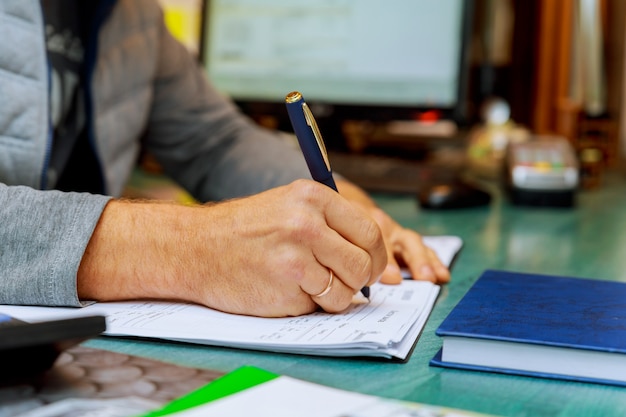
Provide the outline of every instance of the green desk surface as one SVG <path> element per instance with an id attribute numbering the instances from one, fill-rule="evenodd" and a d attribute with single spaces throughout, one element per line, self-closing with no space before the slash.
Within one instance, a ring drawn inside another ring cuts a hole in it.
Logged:
<path id="1" fill-rule="evenodd" d="M 577 207 L 570 209 L 512 207 L 504 197 L 496 196 L 489 207 L 449 211 L 427 211 L 419 209 L 413 196 L 376 195 L 377 202 L 402 224 L 426 235 L 454 234 L 463 238 L 465 245 L 453 266 L 451 283 L 443 287 L 440 297 L 410 360 L 405 364 L 349 359 L 324 358 L 277 354 L 150 341 L 124 340 L 101 338 L 87 342 L 89 346 L 159 359 L 182 365 L 214 369 L 227 372 L 246 364 L 260 367 L 270 371 L 340 388 L 388 397 L 464 409 L 505 416 L 626 416 L 626 388 L 429 367 L 428 363 L 442 343 L 433 332 L 485 268 L 626 281 L 626 177 L 614 176 L 606 179 L 602 188 L 579 193 Z"/>

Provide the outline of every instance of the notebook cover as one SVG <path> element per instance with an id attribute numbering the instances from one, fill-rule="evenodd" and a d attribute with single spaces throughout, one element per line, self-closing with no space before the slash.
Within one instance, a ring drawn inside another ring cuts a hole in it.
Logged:
<path id="1" fill-rule="evenodd" d="M 435 333 L 439 336 L 454 336 L 479 338 L 622 353 L 626 353 L 626 283 L 600 280 L 486 270 L 441 324 Z"/>

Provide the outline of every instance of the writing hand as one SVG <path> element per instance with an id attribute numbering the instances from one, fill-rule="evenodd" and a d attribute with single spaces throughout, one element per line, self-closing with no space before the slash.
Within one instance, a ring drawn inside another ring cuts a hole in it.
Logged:
<path id="1" fill-rule="evenodd" d="M 327 186 L 308 180 L 301 180 L 253 196 L 205 206 L 195 207 L 158 203 L 139 203 L 112 201 L 105 210 L 91 240 L 79 269 L 78 280 L 79 295 L 84 299 L 109 300 L 148 298 L 186 300 L 227 312 L 261 316 L 293 316 L 315 311 L 319 306 L 329 312 L 340 312 L 350 305 L 353 296 L 364 286 L 373 284 L 383 271 L 388 260 L 381 230 L 372 219 Z M 330 292 L 323 296 L 315 297 L 328 286 L 330 269 L 335 277 Z"/>

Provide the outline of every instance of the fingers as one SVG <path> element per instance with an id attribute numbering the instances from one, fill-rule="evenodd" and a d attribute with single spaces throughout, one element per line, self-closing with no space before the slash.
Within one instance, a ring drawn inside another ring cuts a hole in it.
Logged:
<path id="1" fill-rule="evenodd" d="M 399 234 L 394 242 L 395 256 L 405 262 L 407 267 L 412 275 L 413 279 L 429 281 L 440 284 L 449 282 L 450 278 L 450 274 L 448 269 L 441 261 L 433 250 L 424 244 L 419 234 L 407 229 L 403 229 Z"/>
<path id="2" fill-rule="evenodd" d="M 313 302 L 326 311 L 332 313 L 343 311 L 351 304 L 354 294 L 367 284 L 367 280 L 360 271 L 365 269 L 361 266 L 356 273 L 340 261 L 342 257 L 337 254 L 341 252 L 353 253 L 353 256 L 344 255 L 346 258 L 361 259 L 355 263 L 370 265 L 366 252 L 348 244 L 347 248 L 340 250 L 330 251 L 330 256 L 320 258 L 326 260 L 322 261 L 312 256 L 301 264 L 302 270 L 302 276 L 299 283 L 301 289 Z M 320 262 L 331 263 L 338 266 L 336 270 L 324 265 Z M 327 246 L 332 248 L 332 244 Z M 347 271 L 345 276 L 343 271 Z M 370 269 L 366 266 L 365 270 Z"/>
<path id="3" fill-rule="evenodd" d="M 442 263 L 435 251 L 428 247 L 428 255 L 434 270 L 436 278 L 436 283 L 448 283 L 451 278 L 450 271 L 448 267 Z"/>
<path id="4" fill-rule="evenodd" d="M 381 277 L 380 282 L 386 284 L 400 284 L 403 278 L 399 267 L 395 259 L 392 257 L 390 262 L 387 265 Z"/>
<path id="5" fill-rule="evenodd" d="M 327 294 L 331 290 L 333 282 L 334 282 L 334 274 L 332 270 L 333 269 L 329 270 L 329 280 L 327 285 L 324 290 L 321 291 L 321 292 L 314 295 L 312 296 L 320 298 Z"/>
<path id="6" fill-rule="evenodd" d="M 373 262 L 372 255 L 361 247 L 346 241 L 337 231 L 330 230 L 322 243 L 313 247 L 314 255 L 318 262 L 328 268 L 334 271 L 337 278 L 356 292 L 365 286 L 374 284 L 379 276 L 373 274 Z"/>
<path id="7" fill-rule="evenodd" d="M 330 313 L 336 313 L 345 310 L 351 303 L 355 292 L 354 289 L 348 286 L 338 277 L 331 279 L 330 277 L 335 277 L 334 273 L 329 273 L 329 279 L 327 286 L 322 292 L 312 296 L 313 301 L 326 311 Z"/>
<path id="8" fill-rule="evenodd" d="M 350 242 L 354 246 L 350 251 L 347 247 L 342 259 L 328 266 L 334 269 L 339 275 L 347 280 L 347 284 L 353 288 L 360 289 L 364 284 L 371 285 L 376 282 L 382 273 L 387 263 L 387 253 L 382 233 L 376 222 L 362 210 L 342 199 L 342 204 L 332 204 L 327 207 L 326 214 L 326 221 L 328 225 L 337 235 L 333 243 L 325 248 L 320 247 L 318 253 L 326 259 L 338 259 L 336 250 L 340 244 L 339 238 Z M 356 283 L 352 279 L 354 274 L 358 275 Z M 358 281 L 364 277 L 366 282 Z M 329 256 L 331 252 L 336 255 L 332 257 Z"/>
<path id="9" fill-rule="evenodd" d="M 345 310 L 351 303 L 354 295 L 358 290 L 346 284 L 344 279 L 332 270 L 324 267 L 316 262 L 316 266 L 310 269 L 316 271 L 310 274 L 301 284 L 302 291 L 309 295 L 314 302 L 326 311 L 333 313 Z"/>
<path id="10" fill-rule="evenodd" d="M 385 284 L 400 284 L 403 278 L 400 267 L 397 262 L 393 244 L 390 242 L 386 242 L 386 246 L 388 263 L 385 268 L 381 277 L 380 281 Z"/>
<path id="11" fill-rule="evenodd" d="M 387 255 L 381 231 L 376 222 L 366 213 L 349 202 L 334 191 L 325 186 L 310 181 L 306 182 L 294 182 L 295 193 L 300 193 L 301 197 L 321 205 L 320 210 L 321 217 L 312 213 L 296 218 L 292 221 L 292 227 L 297 239 L 308 244 L 313 256 L 321 266 L 332 269 L 340 281 L 355 292 L 367 285 L 371 285 L 377 281 L 387 262 Z M 312 289 L 303 287 L 308 294 L 317 293 Z M 316 276 L 323 276 L 316 272 Z"/>
<path id="12" fill-rule="evenodd" d="M 403 228 L 380 209 L 373 209 L 371 215 L 380 226 L 384 237 L 388 255 L 388 263 L 381 278 L 381 282 L 389 284 L 398 284 L 403 280 L 398 261 L 408 268 L 414 279 L 431 281 L 439 284 L 448 282 L 451 278 L 448 268 L 442 264 L 435 252 L 424 244 L 420 235 L 412 230 Z"/>

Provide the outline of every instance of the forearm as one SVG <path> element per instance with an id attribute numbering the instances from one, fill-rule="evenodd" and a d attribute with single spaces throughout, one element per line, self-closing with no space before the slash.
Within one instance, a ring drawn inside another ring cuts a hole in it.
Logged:
<path id="1" fill-rule="evenodd" d="M 198 230 L 191 222 L 196 216 L 192 213 L 201 208 L 154 202 L 135 202 L 112 200 L 105 208 L 83 256 L 77 275 L 77 285 L 79 297 L 84 300 L 93 300 L 106 301 L 145 298 L 172 299 L 190 299 L 189 294 L 195 293 L 185 278 L 185 266 L 183 261 L 194 248 L 189 242 L 196 242 L 192 235 Z"/>

